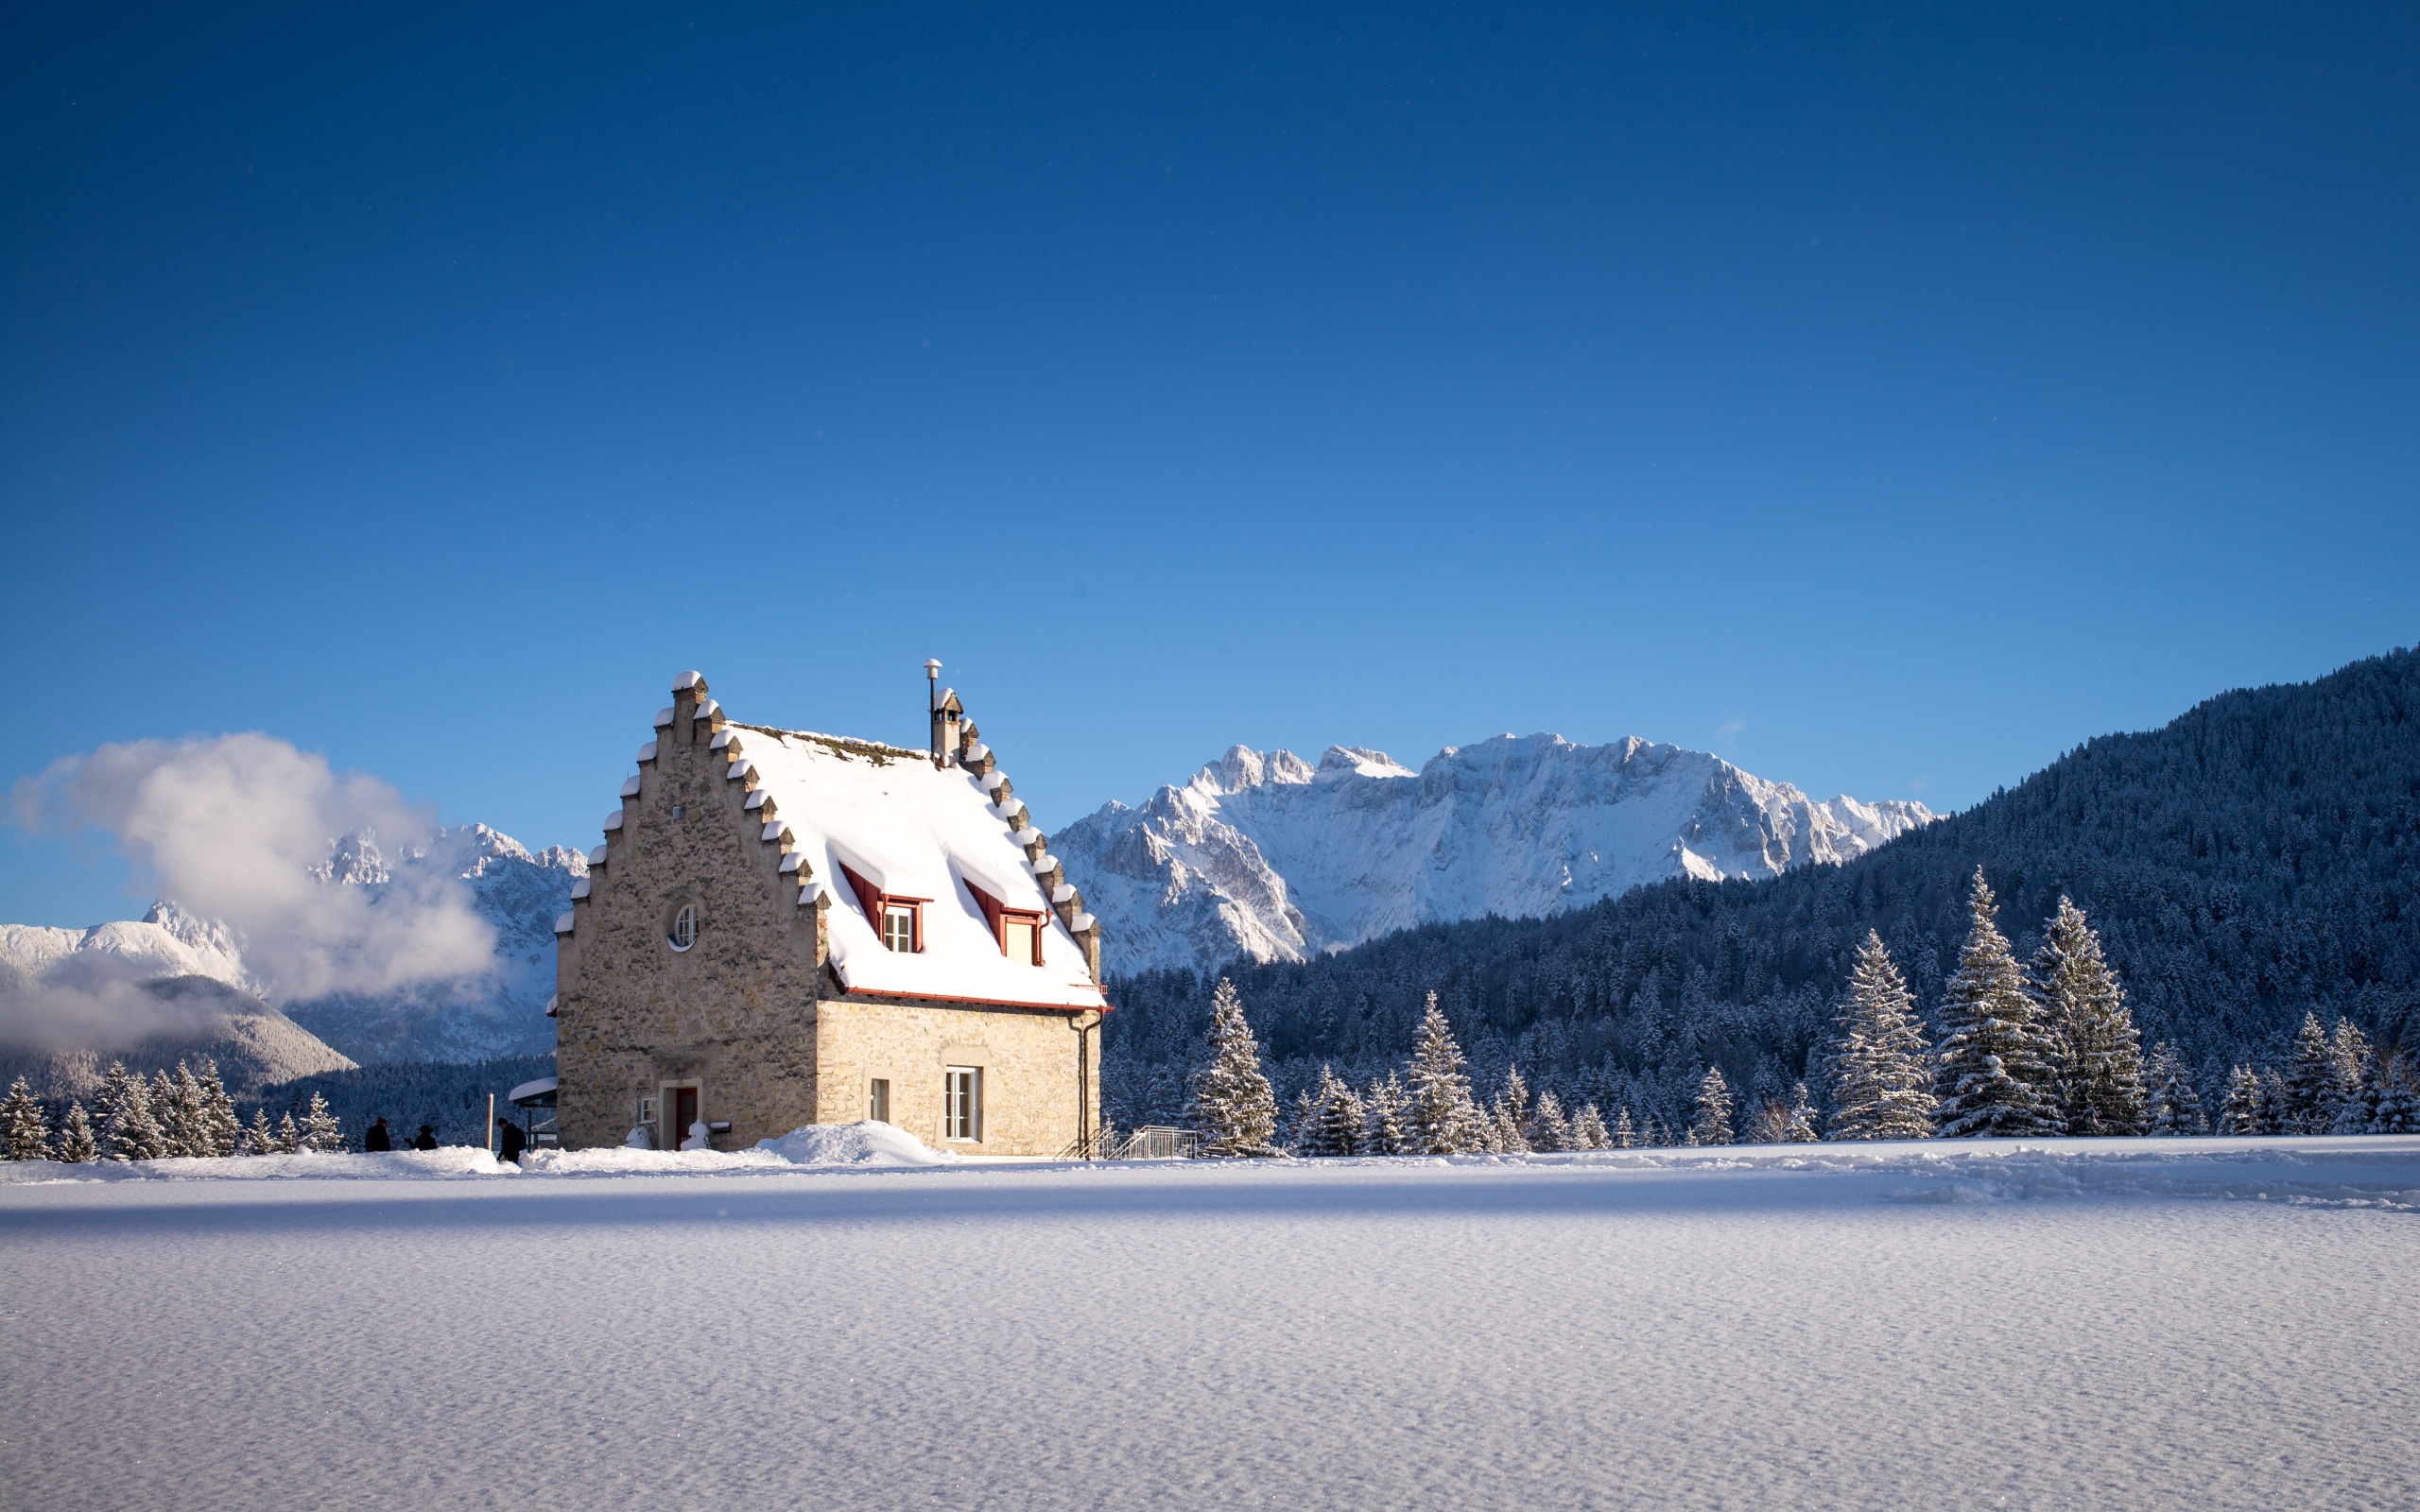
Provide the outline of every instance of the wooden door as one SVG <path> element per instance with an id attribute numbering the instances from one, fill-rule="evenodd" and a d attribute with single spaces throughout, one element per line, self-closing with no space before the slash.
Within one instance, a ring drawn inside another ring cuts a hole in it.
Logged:
<path id="1" fill-rule="evenodd" d="M 672 1141 L 673 1148 L 677 1150 L 690 1136 L 690 1126 L 698 1120 L 700 1090 L 696 1088 L 681 1088 L 674 1091 L 673 1103 L 675 1133 Z"/>

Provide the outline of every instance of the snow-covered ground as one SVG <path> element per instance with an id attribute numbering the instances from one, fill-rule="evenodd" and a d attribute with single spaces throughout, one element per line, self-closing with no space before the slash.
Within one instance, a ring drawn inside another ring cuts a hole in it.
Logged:
<path id="1" fill-rule="evenodd" d="M 2 1460 L 11 1505 L 101 1507 L 1757 1506 L 2407 1507 L 2420 1503 L 2420 1139 L 2015 1142 L 1644 1152 L 1507 1160 L 887 1166 L 878 1141 L 818 1138 L 782 1156 L 574 1156 L 516 1175 L 472 1152 L 0 1170 Z"/>

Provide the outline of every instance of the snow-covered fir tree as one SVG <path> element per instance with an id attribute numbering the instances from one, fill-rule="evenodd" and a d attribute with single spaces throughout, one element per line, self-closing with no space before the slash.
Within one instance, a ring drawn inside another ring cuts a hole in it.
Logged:
<path id="1" fill-rule="evenodd" d="M 95 1092 L 95 1105 L 91 1114 L 92 1124 L 100 1142 L 101 1158 L 105 1160 L 116 1158 L 110 1153 L 107 1131 L 118 1108 L 125 1098 L 130 1076 L 122 1061 L 113 1061 Z"/>
<path id="2" fill-rule="evenodd" d="M 1572 1125 L 1572 1143 L 1574 1148 L 1583 1150 L 1598 1150 L 1611 1147 L 1612 1138 L 1594 1101 L 1584 1104 Z"/>
<path id="3" fill-rule="evenodd" d="M 1767 1097 L 1757 1103 L 1748 1121 L 1745 1143 L 1755 1144 L 1776 1144 L 1786 1142 L 1789 1115 L 1786 1106 L 1778 1098 Z"/>
<path id="4" fill-rule="evenodd" d="M 1366 1112 L 1358 1094 L 1323 1063 L 1311 1110 L 1307 1136 L 1303 1143 L 1303 1154 L 1322 1157 L 1350 1157 L 1364 1153 L 1364 1127 Z"/>
<path id="5" fill-rule="evenodd" d="M 1629 1107 L 1625 1105 L 1617 1109 L 1616 1121 L 1609 1134 L 1609 1147 L 1625 1150 L 1637 1147 L 1638 1137 Z"/>
<path id="6" fill-rule="evenodd" d="M 319 1153 L 340 1153 L 346 1148 L 339 1125 L 321 1093 L 314 1090 L 300 1130 L 302 1150 Z"/>
<path id="7" fill-rule="evenodd" d="M 2360 1085 L 2338 1100 L 2336 1115 L 2329 1131 L 2337 1135 L 2362 1135 L 2374 1132 L 2382 1091 L 2375 1076 L 2365 1075 Z"/>
<path id="8" fill-rule="evenodd" d="M 0 1102 L 0 1158 L 11 1161 L 45 1160 L 50 1158 L 48 1118 L 43 1104 L 34 1097 L 26 1078 L 20 1074 L 10 1087 L 5 1102 Z"/>
<path id="9" fill-rule="evenodd" d="M 1291 1135 L 1285 1144 L 1289 1153 L 1305 1154 L 1319 1115 L 1312 1090 L 1305 1088 L 1297 1091 L 1293 1101 L 1290 1124 Z"/>
<path id="10" fill-rule="evenodd" d="M 113 1063 L 110 1076 L 104 1083 L 102 1094 L 112 1108 L 99 1132 L 103 1158 L 120 1161 L 164 1159 L 169 1152 L 168 1141 L 152 1110 L 149 1088 L 142 1076 L 127 1073 L 122 1064 Z"/>
<path id="11" fill-rule="evenodd" d="M 2035 1136 L 2060 1133 L 2061 1123 L 2051 1096 L 2050 1047 L 2009 943 L 1996 925 L 1996 901 L 1979 866 L 1969 892 L 1970 928 L 1955 972 L 1946 983 L 1940 1015 L 1944 1030 L 1935 1082 L 1935 1133 L 1942 1137 Z"/>
<path id="12" fill-rule="evenodd" d="M 1817 1143 L 1820 1139 L 1816 1120 L 1816 1113 L 1808 1090 L 1804 1081 L 1793 1083 L 1791 1098 L 1783 1135 L 1786 1143 Z"/>
<path id="13" fill-rule="evenodd" d="M 1719 1067 L 1709 1067 L 1699 1084 L 1695 1099 L 1695 1115 L 1689 1130 L 1691 1143 L 1701 1145 L 1728 1145 L 1735 1142 L 1733 1120 L 1734 1098 Z"/>
<path id="14" fill-rule="evenodd" d="M 2206 1116 L 2187 1067 L 2172 1046 L 2164 1041 L 2155 1046 L 2146 1064 L 2146 1076 L 2151 1086 L 2146 1113 L 2150 1134 L 2171 1136 L 2198 1135 L 2207 1132 Z"/>
<path id="15" fill-rule="evenodd" d="M 2330 1128 L 2342 1122 L 2346 1106 L 2360 1099 L 2371 1079 L 2373 1054 L 2366 1036 L 2346 1019 L 2339 1018 L 2330 1035 L 2329 1058 L 2335 1074 L 2334 1110 L 2330 1118 Z"/>
<path id="16" fill-rule="evenodd" d="M 1837 1140 L 1894 1140 L 1929 1138 L 1935 1107 L 1930 1051 L 1906 984 L 1877 933 L 1870 930 L 1858 952 L 1848 993 L 1835 1020 L 1836 1033 L 1830 1057 L 1834 1106 L 1828 1124 L 1830 1137 Z"/>
<path id="17" fill-rule="evenodd" d="M 1491 1109 L 1489 1148 L 1496 1153 L 1514 1154 L 1527 1153 L 1530 1150 L 1526 1132 L 1530 1112 L 1528 1089 L 1516 1067 L 1508 1068 L 1505 1081 L 1499 1091 Z"/>
<path id="18" fill-rule="evenodd" d="M 2399 1052 L 2383 1060 L 2374 1071 L 2379 1089 L 2369 1132 L 2389 1135 L 2420 1134 L 2420 1083 Z"/>
<path id="19" fill-rule="evenodd" d="M 2289 1100 L 2284 1078 L 2281 1073 L 2273 1068 L 2259 1075 L 2258 1123 L 2255 1132 L 2264 1135 L 2275 1135 L 2289 1132 L 2288 1105 Z"/>
<path id="20" fill-rule="evenodd" d="M 87 1163 L 95 1160 L 97 1154 L 96 1143 L 88 1115 L 79 1101 L 71 1101 L 62 1121 L 59 1138 L 58 1160 L 67 1163 Z"/>
<path id="21" fill-rule="evenodd" d="M 1535 1151 L 1554 1153 L 1583 1146 L 1575 1146 L 1572 1128 L 1564 1114 L 1560 1099 L 1550 1088 L 1540 1092 L 1527 1131 L 1530 1147 Z"/>
<path id="22" fill-rule="evenodd" d="M 2027 987 L 2041 1013 L 2052 1054 L 2055 1093 L 2066 1135 L 2086 1137 L 2136 1135 L 2144 1131 L 2146 1096 L 2140 1041 L 2117 974 L 2105 962 L 2100 939 L 2082 911 L 2063 893 L 2028 972 Z"/>
<path id="23" fill-rule="evenodd" d="M 1464 1070 L 1465 1059 L 1434 993 L 1430 991 L 1416 1050 L 1406 1071 L 1406 1105 L 1402 1115 L 1410 1154 L 1449 1155 L 1481 1152 L 1488 1143 L 1488 1124 L 1473 1100 Z"/>
<path id="24" fill-rule="evenodd" d="M 210 1143 L 202 1089 L 188 1064 L 180 1059 L 173 1076 L 164 1072 L 156 1074 L 151 1088 L 152 1105 L 173 1157 L 203 1157 L 215 1153 Z"/>
<path id="25" fill-rule="evenodd" d="M 2324 1133 L 2333 1119 L 2339 1080 L 2329 1041 L 2316 1016 L 2307 1010 L 2284 1079 L 2283 1106 L 2277 1117 L 2278 1132 L 2298 1135 Z"/>
<path id="26" fill-rule="evenodd" d="M 2259 1078 L 2248 1064 L 2238 1063 L 2231 1070 L 2221 1113 L 2219 1132 L 2231 1135 L 2252 1135 L 2261 1132 L 2261 1093 Z"/>
<path id="27" fill-rule="evenodd" d="M 235 1154 L 241 1131 L 241 1125 L 214 1061 L 205 1056 L 197 1061 L 193 1074 L 200 1096 L 199 1124 L 202 1139 L 210 1154 L 222 1157 Z"/>
<path id="28" fill-rule="evenodd" d="M 303 1147 L 303 1134 L 297 1125 L 290 1111 L 283 1114 L 276 1130 L 274 1148 L 276 1153 L 286 1154 L 299 1153 Z"/>
<path id="29" fill-rule="evenodd" d="M 1260 1068 L 1256 1040 L 1232 982 L 1222 977 L 1214 995 L 1206 1061 L 1193 1076 L 1188 1118 L 1202 1137 L 1202 1153 L 1207 1156 L 1261 1158 L 1283 1154 L 1272 1143 L 1276 1130 L 1276 1107 L 1269 1080 Z"/>
<path id="30" fill-rule="evenodd" d="M 278 1136 L 267 1120 L 265 1107 L 256 1107 L 252 1121 L 245 1129 L 237 1153 L 248 1156 L 262 1156 L 279 1152 Z"/>
<path id="31" fill-rule="evenodd" d="M 1365 1102 L 1365 1151 L 1375 1155 L 1397 1156 L 1409 1153 L 1409 1143 L 1402 1116 L 1406 1097 L 1397 1076 L 1391 1071 L 1384 1079 L 1374 1082 Z"/>

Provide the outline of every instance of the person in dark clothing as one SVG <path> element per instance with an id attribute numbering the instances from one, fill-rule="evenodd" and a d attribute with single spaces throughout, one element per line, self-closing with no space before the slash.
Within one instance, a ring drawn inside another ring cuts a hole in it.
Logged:
<path id="1" fill-rule="evenodd" d="M 521 1129 L 508 1119 L 500 1118 L 496 1122 L 499 1129 L 498 1160 L 519 1164 L 526 1143 L 526 1139 Z"/>
<path id="2" fill-rule="evenodd" d="M 389 1152 L 392 1147 L 387 1121 L 383 1115 L 376 1118 L 365 1134 L 363 1149 L 367 1152 Z"/>
<path id="3" fill-rule="evenodd" d="M 417 1136 L 411 1143 L 411 1148 L 424 1151 L 433 1151 L 439 1147 L 433 1125 L 424 1124 L 419 1128 Z"/>

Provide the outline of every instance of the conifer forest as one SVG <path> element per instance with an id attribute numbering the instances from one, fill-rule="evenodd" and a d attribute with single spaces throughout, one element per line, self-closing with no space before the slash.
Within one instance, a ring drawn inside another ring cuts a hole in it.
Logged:
<path id="1" fill-rule="evenodd" d="M 1321 959 L 1116 978 L 1103 1043 L 1106 1115 L 1118 1127 L 1198 1119 L 1220 980 L 1249 1022 L 1289 1148 L 1311 1148 L 1344 1093 L 1370 1112 L 1450 1034 L 1482 1123 L 1550 1130 L 1580 1115 L 1650 1143 L 1801 1130 L 1866 1138 L 1933 1134 L 2402 1131 L 2410 1126 L 2420 988 L 2420 653 L 2397 649 L 2307 684 L 2233 692 L 2207 700 L 2158 730 L 2099 737 L 1989 799 L 1838 868 L 1803 868 L 1766 881 L 1672 881 L 1541 919 L 1490 918 L 1415 928 Z"/>

